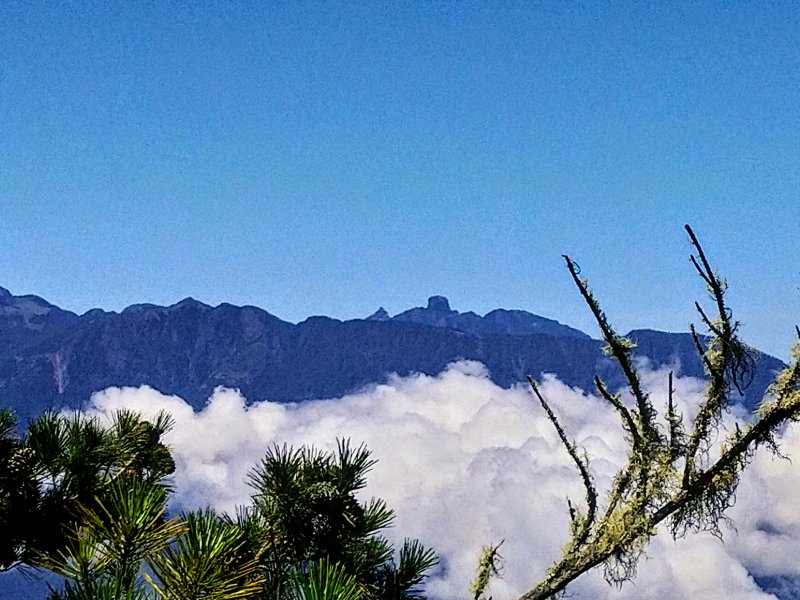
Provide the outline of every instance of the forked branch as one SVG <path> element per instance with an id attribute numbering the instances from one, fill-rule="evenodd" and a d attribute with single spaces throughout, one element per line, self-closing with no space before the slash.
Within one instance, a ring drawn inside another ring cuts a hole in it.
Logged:
<path id="1" fill-rule="evenodd" d="M 697 308 L 708 335 L 702 339 L 692 326 L 691 331 L 708 379 L 703 399 L 687 433 L 675 403 L 672 372 L 669 376 L 665 423 L 660 422 L 633 362 L 633 343 L 615 332 L 573 260 L 565 256 L 566 266 L 599 326 L 608 354 L 619 364 L 635 406 L 627 407 L 620 394 L 611 392 L 599 377 L 595 381 L 598 393 L 617 413 L 628 444 L 627 463 L 619 470 L 601 508 L 586 455 L 568 436 L 534 380 L 529 378 L 531 388 L 579 472 L 586 492 L 586 516 L 569 506 L 573 516 L 571 538 L 564 547 L 561 558 L 553 564 L 539 584 L 522 596 L 522 600 L 543 600 L 558 597 L 570 583 L 589 570 L 602 565 L 608 581 L 620 583 L 632 577 L 641 552 L 663 521 L 668 520 L 674 537 L 690 531 L 707 530 L 720 534 L 719 522 L 725 519 L 724 511 L 732 505 L 741 472 L 761 444 L 777 452 L 774 434 L 784 423 L 800 419 L 800 339 L 793 348 L 789 366 L 779 374 L 770 388 L 770 398 L 760 405 L 752 422 L 730 433 L 713 452 L 712 443 L 724 413 L 731 402 L 731 388 L 741 391 L 752 371 L 752 357 L 737 336 L 738 326 L 725 302 L 726 282 L 716 274 L 691 227 L 685 226 L 694 252 L 690 259 L 714 303 L 716 314 L 712 319 L 698 303 Z"/>

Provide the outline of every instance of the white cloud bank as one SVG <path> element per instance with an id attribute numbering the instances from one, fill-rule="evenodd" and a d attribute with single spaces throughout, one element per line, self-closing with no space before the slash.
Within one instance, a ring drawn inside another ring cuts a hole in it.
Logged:
<path id="1" fill-rule="evenodd" d="M 420 375 L 401 378 L 343 398 L 288 404 L 261 402 L 248 406 L 236 390 L 218 389 L 203 410 L 196 413 L 180 397 L 164 395 L 150 388 L 111 388 L 94 395 L 87 412 L 103 415 L 125 406 L 147 416 L 163 409 L 173 414 L 177 425 L 167 438 L 177 462 L 175 481 L 179 509 L 211 505 L 224 511 L 249 501 L 246 474 L 272 443 L 309 444 L 332 449 L 338 436 L 366 443 L 379 462 L 368 477 L 368 494 L 384 498 L 398 513 L 391 537 L 416 537 L 439 551 L 444 568 L 426 584 L 428 593 L 436 599 L 466 598 L 481 547 L 504 539 L 505 575 L 493 583 L 490 591 L 497 600 L 516 597 L 538 580 L 567 537 L 566 496 L 582 501 L 581 482 L 548 421 L 526 388 L 506 390 L 491 382 L 481 364 L 460 362 L 436 377 Z M 800 576 L 800 530 L 795 502 L 800 493 L 800 471 L 788 461 L 773 460 L 763 451 L 743 476 L 733 517 L 739 532 L 726 532 L 724 543 L 709 535 L 693 535 L 674 543 L 664 530 L 649 546 L 634 581 L 618 589 L 605 583 L 599 573 L 587 574 L 569 589 L 575 599 L 731 599 L 752 600 L 775 597 L 760 590 L 749 574 Z M 600 487 L 607 483 L 626 456 L 616 417 L 601 401 L 550 378 L 541 387 L 568 431 L 588 449 Z M 679 377 L 674 383 L 687 411 L 702 392 L 702 381 Z M 652 372 L 645 378 L 657 407 L 666 402 L 666 373 Z M 789 456 L 800 457 L 800 441 L 795 429 L 787 430 L 780 443 Z"/>

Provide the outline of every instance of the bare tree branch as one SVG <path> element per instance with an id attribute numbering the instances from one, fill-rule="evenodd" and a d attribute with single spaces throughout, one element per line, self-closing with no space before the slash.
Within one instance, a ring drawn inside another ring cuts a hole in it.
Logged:
<path id="1" fill-rule="evenodd" d="M 633 410 L 625 406 L 619 394 L 611 393 L 598 376 L 594 379 L 600 396 L 618 413 L 628 444 L 628 462 L 619 470 L 608 493 L 601 517 L 588 459 L 569 438 L 533 379 L 529 378 L 531 387 L 580 473 L 585 487 L 588 511 L 585 518 L 569 504 L 573 524 L 571 536 L 559 558 L 536 586 L 522 596 L 520 600 L 545 600 L 560 596 L 571 582 L 594 567 L 603 566 L 609 582 L 622 582 L 632 577 L 643 548 L 656 533 L 657 526 L 668 519 L 674 537 L 696 530 L 709 530 L 719 535 L 719 521 L 726 521 L 725 510 L 733 504 L 740 475 L 758 447 L 764 445 L 776 453 L 775 431 L 786 422 L 800 420 L 800 338 L 793 349 L 789 366 L 777 376 L 770 389 L 770 398 L 760 405 L 752 423 L 737 428 L 723 440 L 712 458 L 712 439 L 729 404 L 731 387 L 741 390 L 752 366 L 747 347 L 736 337 L 738 326 L 723 298 L 728 285 L 714 271 L 693 230 L 685 226 L 695 253 L 690 259 L 713 299 L 717 314 L 713 319 L 697 304 L 698 312 L 709 333 L 705 345 L 692 325 L 691 334 L 709 379 L 700 407 L 687 436 L 682 417 L 676 409 L 672 372 L 669 376 L 666 412 L 666 435 L 662 434 L 655 409 L 643 388 L 632 358 L 633 343 L 615 333 L 575 262 L 565 256 L 566 266 L 599 326 L 608 354 L 618 362 L 637 406 Z"/>
<path id="2" fill-rule="evenodd" d="M 557 418 L 540 392 L 536 383 L 532 377 L 527 377 L 533 391 L 554 427 L 561 441 L 580 472 L 585 490 L 587 507 L 587 517 L 579 517 L 571 507 L 573 525 L 576 530 L 575 539 L 575 545 L 579 547 L 585 543 L 595 521 L 597 508 L 597 494 L 592 477 L 589 471 L 589 463 L 584 450 L 584 457 L 579 456 L 576 444 L 568 439 Z"/>

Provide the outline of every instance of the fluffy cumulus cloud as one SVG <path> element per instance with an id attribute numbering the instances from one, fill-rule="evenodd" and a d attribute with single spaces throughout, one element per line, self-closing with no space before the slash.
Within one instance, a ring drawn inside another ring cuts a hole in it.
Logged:
<path id="1" fill-rule="evenodd" d="M 283 405 L 266 401 L 249 403 L 235 390 L 218 389 L 202 411 L 196 412 L 179 397 L 164 395 L 150 388 L 111 388 L 94 395 L 87 410 L 102 417 L 123 406 L 149 416 L 162 409 L 172 413 L 177 424 L 167 439 L 176 457 L 176 509 L 209 505 L 228 511 L 248 501 L 247 473 L 271 444 L 311 444 L 332 450 L 338 437 L 366 443 L 379 461 L 370 475 L 367 494 L 383 497 L 397 512 L 396 524 L 389 537 L 417 537 L 441 553 L 442 566 L 426 587 L 431 597 L 466 598 L 481 546 L 505 540 L 501 552 L 505 560 L 504 576 L 492 584 L 491 593 L 497 599 L 513 598 L 530 588 L 557 556 L 569 530 L 565 498 L 583 499 L 579 478 L 550 424 L 526 388 L 502 389 L 491 382 L 481 364 L 459 362 L 436 377 L 421 375 L 400 378 L 342 398 Z M 738 531 L 727 531 L 724 543 L 708 534 L 692 535 L 675 543 L 664 531 L 649 545 L 635 580 L 618 589 L 607 585 L 598 572 L 585 575 L 571 589 L 574 599 L 679 599 L 732 598 L 752 600 L 775 598 L 758 587 L 752 576 L 800 576 L 800 532 L 795 507 L 800 488 L 800 476 L 795 465 L 760 453 L 744 476 L 733 512 Z M 626 449 L 615 414 L 600 400 L 547 377 L 541 387 L 568 431 L 588 450 L 599 486 L 607 486 L 616 470 L 624 462 Z M 702 382 L 687 377 L 675 380 L 676 395 L 688 415 L 702 392 Z M 646 373 L 646 384 L 658 406 L 666 403 L 667 376 L 658 371 Z M 800 436 L 791 428 L 782 435 L 782 446 L 786 453 L 800 458 Z"/>

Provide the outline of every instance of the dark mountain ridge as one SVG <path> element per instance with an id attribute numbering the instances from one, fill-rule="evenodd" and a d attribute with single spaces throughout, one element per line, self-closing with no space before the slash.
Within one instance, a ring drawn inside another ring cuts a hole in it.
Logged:
<path id="1" fill-rule="evenodd" d="M 382 308 L 368 318 L 342 321 L 319 315 L 293 325 L 257 307 L 222 304 L 212 307 L 190 298 L 166 307 L 149 304 L 131 305 L 119 313 L 93 309 L 80 316 L 51 304 L 37 296 L 14 296 L 0 287 L 0 402 L 13 409 L 24 422 L 48 408 L 78 408 L 87 402 L 93 392 L 112 386 L 149 385 L 167 394 L 177 394 L 199 409 L 217 386 L 238 387 L 248 400 L 294 401 L 339 396 L 385 380 L 392 374 L 406 375 L 415 372 L 437 375 L 451 362 L 463 359 L 481 361 L 497 384 L 508 387 L 525 380 L 525 376 L 552 372 L 567 384 L 591 391 L 597 373 L 613 388 L 624 383 L 616 365 L 601 353 L 602 343 L 576 329 L 524 311 L 498 309 L 483 315 L 453 311 L 445 297 L 431 296 L 426 307 L 413 308 L 392 317 Z M 627 335 L 637 343 L 637 353 L 655 367 L 673 365 L 681 374 L 702 377 L 702 366 L 689 335 L 636 329 Z M 751 409 L 762 397 L 775 372 L 784 365 L 778 359 L 756 352 L 756 374 L 742 401 Z M 44 597 L 44 584 L 16 571 L 0 576 L 0 598 Z"/>
<path id="2" fill-rule="evenodd" d="M 428 299 L 427 307 L 417 307 L 403 312 L 390 319 L 399 321 L 420 323 L 438 327 L 444 327 L 459 330 L 480 337 L 499 335 L 529 335 L 542 334 L 560 337 L 569 337 L 581 339 L 591 339 L 588 335 L 581 331 L 552 320 L 521 310 L 495 309 L 482 317 L 471 311 L 461 313 L 451 309 L 447 298 L 442 296 L 433 296 Z M 386 312 L 382 307 L 368 319 L 373 320 L 390 320 Z"/>
<path id="3" fill-rule="evenodd" d="M 48 408 L 80 407 L 94 392 L 108 387 L 149 385 L 167 394 L 176 394 L 200 408 L 217 386 L 238 387 L 250 401 L 265 400 L 284 402 L 339 396 L 385 380 L 392 374 L 406 375 L 415 372 L 437 374 L 453 361 L 465 359 L 485 363 L 494 382 L 507 387 L 525 380 L 527 374 L 555 373 L 564 383 L 591 391 L 596 373 L 614 387 L 623 384 L 618 368 L 600 352 L 601 342 L 576 329 L 524 311 L 499 309 L 482 316 L 452 310 L 446 297 L 432 296 L 425 307 L 416 307 L 392 317 L 382 309 L 366 319 L 341 321 L 327 317 L 311 317 L 297 324 L 286 322 L 258 307 L 223 304 L 213 307 L 189 298 L 167 307 L 138 303 L 118 313 L 96 309 L 79 316 L 35 296 L 14 296 L 0 287 L 0 399 L 25 420 Z M 652 366 L 679 365 L 681 375 L 703 376 L 702 366 L 689 335 L 640 330 L 628 334 L 638 345 L 638 354 L 649 359 Z M 781 360 L 756 352 L 756 375 L 743 400 L 750 408 L 760 401 Z"/>

